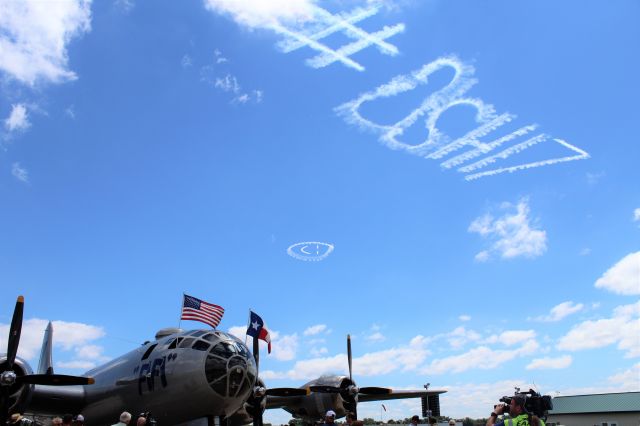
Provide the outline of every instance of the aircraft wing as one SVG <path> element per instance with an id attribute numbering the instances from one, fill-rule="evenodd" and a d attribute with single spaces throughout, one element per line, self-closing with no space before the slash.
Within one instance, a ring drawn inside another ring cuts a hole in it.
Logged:
<path id="1" fill-rule="evenodd" d="M 284 408 L 284 407 L 296 405 L 301 403 L 306 396 L 288 396 L 284 397 L 278 396 L 266 396 L 266 409 Z"/>
<path id="2" fill-rule="evenodd" d="M 364 402 L 384 400 L 402 399 L 411 398 L 416 398 L 425 397 L 431 395 L 437 395 L 448 392 L 445 390 L 439 390 L 435 389 L 433 390 L 414 390 L 416 391 L 408 390 L 404 391 L 400 390 L 395 391 L 395 390 L 390 393 L 386 394 L 379 394 L 375 395 L 371 394 L 358 394 L 358 402 Z"/>

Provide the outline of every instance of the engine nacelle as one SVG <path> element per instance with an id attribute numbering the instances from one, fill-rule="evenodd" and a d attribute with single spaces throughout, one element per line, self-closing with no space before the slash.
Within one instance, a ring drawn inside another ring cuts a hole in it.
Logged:
<path id="1" fill-rule="evenodd" d="M 14 384 L 9 387 L 10 412 L 22 412 L 29 402 L 33 393 L 34 385 L 28 384 Z M 18 357 L 16 357 L 11 371 L 18 377 L 33 374 L 33 371 L 28 363 L 24 360 Z M 7 368 L 7 359 L 6 355 L 0 356 L 0 371 L 5 372 Z"/>

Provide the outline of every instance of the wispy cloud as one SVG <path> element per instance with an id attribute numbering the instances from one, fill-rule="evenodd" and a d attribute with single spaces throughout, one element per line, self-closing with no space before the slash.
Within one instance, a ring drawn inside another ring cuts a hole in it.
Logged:
<path id="1" fill-rule="evenodd" d="M 240 86 L 237 81 L 236 77 L 228 73 L 225 77 L 221 78 L 216 78 L 213 86 L 225 92 L 229 92 L 238 93 L 240 90 Z"/>
<path id="2" fill-rule="evenodd" d="M 559 356 L 561 357 L 552 358 L 548 357 L 542 358 L 537 358 L 532 360 L 526 367 L 527 370 L 544 369 L 562 369 L 567 368 L 571 365 L 573 360 L 570 355 Z"/>
<path id="3" fill-rule="evenodd" d="M 19 162 L 16 162 L 12 164 L 12 175 L 17 179 L 25 183 L 29 183 L 29 174 L 27 170 L 23 167 L 21 166 Z"/>
<path id="4" fill-rule="evenodd" d="M 268 28 L 275 24 L 298 24 L 312 19 L 315 6 L 314 1 L 310 0 L 272 0 L 268 1 L 258 0 L 246 0 L 242 1 L 230 0 L 205 0 L 205 7 L 211 11 L 229 16 L 237 23 L 252 29 L 259 28 Z"/>
<path id="5" fill-rule="evenodd" d="M 426 358 L 429 352 L 426 348 L 428 340 L 422 336 L 416 336 L 406 345 L 367 354 L 353 359 L 353 366 L 354 374 L 360 376 L 372 376 L 385 374 L 395 371 L 411 371 L 416 369 Z M 347 370 L 347 354 L 340 354 L 331 357 L 317 358 L 296 362 L 291 370 L 279 372 L 275 371 L 265 371 L 260 375 L 267 379 L 286 379 L 301 380 L 315 378 L 321 375 L 343 373 Z"/>
<path id="6" fill-rule="evenodd" d="M 502 216 L 496 219 L 489 213 L 475 219 L 468 228 L 469 232 L 476 233 L 493 242 L 488 250 L 482 251 L 476 255 L 476 261 L 486 261 L 491 257 L 491 253 L 496 253 L 505 259 L 523 256 L 532 258 L 542 255 L 546 250 L 546 231 L 536 228 L 529 216 L 530 210 L 527 199 L 523 198 L 514 206 L 510 203 L 503 203 L 500 209 L 508 211 Z"/>
<path id="7" fill-rule="evenodd" d="M 575 304 L 571 301 L 567 301 L 559 304 L 553 307 L 548 315 L 541 316 L 534 318 L 538 321 L 549 322 L 555 322 L 559 321 L 568 316 L 574 313 L 581 311 L 585 306 L 581 303 Z"/>
<path id="8" fill-rule="evenodd" d="M 458 317 L 460 321 L 469 321 L 471 320 L 471 316 L 467 315 L 461 315 Z"/>
<path id="9" fill-rule="evenodd" d="M 628 295 L 640 295 L 640 251 L 627 255 L 608 270 L 595 282 L 595 287 L 607 290 L 617 294 Z"/>
<path id="10" fill-rule="evenodd" d="M 451 347 L 455 349 L 459 349 L 469 342 L 472 342 L 480 340 L 481 336 L 480 334 L 472 330 L 468 330 L 464 327 L 458 327 L 454 329 L 454 330 L 447 334 L 447 340 Z"/>
<path id="11" fill-rule="evenodd" d="M 126 14 L 130 13 L 133 9 L 135 6 L 135 1 L 133 0 L 116 0 L 114 4 L 121 11 Z"/>
<path id="12" fill-rule="evenodd" d="M 519 357 L 533 354 L 539 352 L 540 345 L 533 338 L 523 343 L 520 347 L 513 349 L 503 349 L 495 350 L 483 345 L 472 349 L 464 353 L 434 360 L 421 370 L 421 374 L 428 374 L 460 373 L 472 369 L 494 369 L 506 362 Z"/>
<path id="13" fill-rule="evenodd" d="M 640 208 L 636 208 L 634 211 L 633 216 L 633 220 L 636 222 L 640 222 Z"/>
<path id="14" fill-rule="evenodd" d="M 582 249 L 581 249 L 579 253 L 580 256 L 587 256 L 591 254 L 592 250 L 590 248 L 586 247 Z"/>
<path id="15" fill-rule="evenodd" d="M 188 68 L 192 66 L 193 64 L 193 62 L 191 56 L 187 54 L 184 54 L 181 60 L 181 66 L 184 68 Z"/>
<path id="16" fill-rule="evenodd" d="M 510 346 L 536 338 L 536 332 L 533 330 L 506 330 L 499 334 L 495 334 L 490 336 L 486 338 L 481 342 L 486 343 L 501 343 L 507 346 Z"/>
<path id="17" fill-rule="evenodd" d="M 595 185 L 607 174 L 603 171 L 600 172 L 594 173 L 586 173 L 586 177 L 588 185 Z"/>
<path id="18" fill-rule="evenodd" d="M 0 48 L 3 58 L 0 62 L 0 70 L 20 82 L 32 85 L 39 81 L 57 83 L 77 79 L 76 74 L 67 68 L 68 59 L 67 48 L 70 41 L 91 30 L 91 0 L 75 0 L 51 2 L 44 2 L 37 0 L 23 0 L 21 1 L 5 1 L 2 5 L 3 13 L 0 14 Z"/>
<path id="19" fill-rule="evenodd" d="M 228 62 L 228 59 L 222 55 L 222 53 L 219 49 L 215 49 L 214 51 L 214 55 L 216 64 L 220 64 Z"/>
<path id="20" fill-rule="evenodd" d="M 306 336 L 310 336 L 319 334 L 325 331 L 327 328 L 326 324 L 316 324 L 318 325 L 311 326 L 304 330 L 303 335 Z"/>
<path id="21" fill-rule="evenodd" d="M 373 343 L 380 342 L 381 342 L 387 339 L 386 338 L 381 332 L 377 331 L 365 337 L 366 340 Z"/>
<path id="22" fill-rule="evenodd" d="M 282 335 L 279 331 L 269 329 L 272 346 L 272 356 L 279 361 L 289 361 L 295 358 L 297 352 L 299 340 L 298 335 L 295 333 L 288 335 Z M 233 326 L 228 329 L 228 332 L 242 340 L 246 339 L 246 334 L 247 326 Z M 266 350 L 266 343 L 262 341 L 258 343 Z"/>
<path id="23" fill-rule="evenodd" d="M 632 304 L 619 306 L 615 308 L 611 317 L 602 319 L 585 321 L 576 325 L 558 341 L 557 348 L 564 351 L 575 351 L 598 348 L 616 344 L 619 349 L 625 351 L 625 358 L 640 357 L 640 301 Z"/>
<path id="24" fill-rule="evenodd" d="M 24 131 L 28 129 L 31 125 L 28 119 L 27 107 L 23 104 L 14 104 L 11 111 L 10 115 L 5 119 L 4 124 L 5 130 L 10 133 Z"/>

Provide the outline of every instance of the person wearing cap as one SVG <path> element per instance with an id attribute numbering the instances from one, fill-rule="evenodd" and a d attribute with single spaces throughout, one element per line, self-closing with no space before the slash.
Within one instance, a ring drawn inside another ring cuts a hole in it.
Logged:
<path id="1" fill-rule="evenodd" d="M 122 412 L 119 418 L 119 423 L 117 423 L 111 426 L 126 426 L 130 423 L 132 416 L 129 412 L 125 411 L 123 412 Z"/>
<path id="2" fill-rule="evenodd" d="M 503 404 L 497 405 L 487 421 L 486 426 L 545 426 L 544 421 L 536 416 L 532 416 L 526 411 L 525 404 L 525 398 L 521 396 L 515 396 L 511 399 L 509 407 Z M 505 413 L 509 413 L 510 418 L 500 421 L 496 423 L 497 417 Z"/>
<path id="3" fill-rule="evenodd" d="M 83 415 L 82 414 L 78 414 L 74 419 L 73 421 L 73 425 L 76 426 L 83 426 L 85 420 Z"/>
<path id="4" fill-rule="evenodd" d="M 450 419 L 448 423 L 449 426 L 456 426 L 456 421 L 452 419 Z"/>
<path id="5" fill-rule="evenodd" d="M 325 420 L 322 426 L 333 426 L 335 425 L 334 420 L 335 422 L 336 413 L 332 410 L 328 410 L 325 415 Z"/>
<path id="6" fill-rule="evenodd" d="M 419 421 L 419 416 L 417 415 L 413 415 L 410 420 L 410 425 L 414 426 L 418 425 Z"/>

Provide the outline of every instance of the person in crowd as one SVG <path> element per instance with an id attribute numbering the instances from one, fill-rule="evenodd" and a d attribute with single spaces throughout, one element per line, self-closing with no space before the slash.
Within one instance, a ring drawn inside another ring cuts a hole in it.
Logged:
<path id="1" fill-rule="evenodd" d="M 147 419 L 145 413 L 141 413 L 138 417 L 136 422 L 136 426 L 145 426 L 147 423 Z"/>
<path id="2" fill-rule="evenodd" d="M 71 414 L 64 414 L 64 416 L 62 418 L 62 425 L 65 426 L 72 426 L 73 420 L 73 415 Z"/>
<path id="3" fill-rule="evenodd" d="M 328 410 L 325 415 L 325 420 L 322 426 L 335 426 L 335 421 L 336 413 L 332 410 Z"/>
<path id="4" fill-rule="evenodd" d="M 15 413 L 10 416 L 8 423 L 9 426 L 29 426 L 33 424 L 33 421 L 25 417 L 24 417 L 19 413 Z"/>
<path id="5" fill-rule="evenodd" d="M 83 415 L 82 414 L 78 414 L 74 419 L 73 422 L 73 426 L 84 426 L 84 422 L 85 420 Z"/>
<path id="6" fill-rule="evenodd" d="M 517 395 L 511 398 L 509 407 L 503 404 L 495 406 L 494 410 L 487 421 L 486 426 L 545 426 L 544 421 L 526 411 L 525 404 L 525 397 Z M 496 422 L 498 417 L 507 412 L 511 418 Z"/>
<path id="7" fill-rule="evenodd" d="M 57 416 L 52 419 L 52 426 L 62 426 L 63 419 L 60 417 Z"/>
<path id="8" fill-rule="evenodd" d="M 363 421 L 357 420 L 357 417 L 355 413 L 351 412 L 349 412 L 346 417 L 346 423 L 350 426 L 362 426 L 364 425 Z"/>
<path id="9" fill-rule="evenodd" d="M 131 420 L 132 416 L 129 412 L 125 411 L 123 412 L 122 412 L 119 418 L 119 423 L 117 423 L 111 426 L 125 426 L 129 424 Z"/>
<path id="10" fill-rule="evenodd" d="M 450 419 L 448 423 L 449 426 L 456 426 L 456 421 L 454 419 Z"/>
<path id="11" fill-rule="evenodd" d="M 411 417 L 410 422 L 410 426 L 414 426 L 418 425 L 419 421 L 420 420 L 418 415 L 415 415 Z"/>

